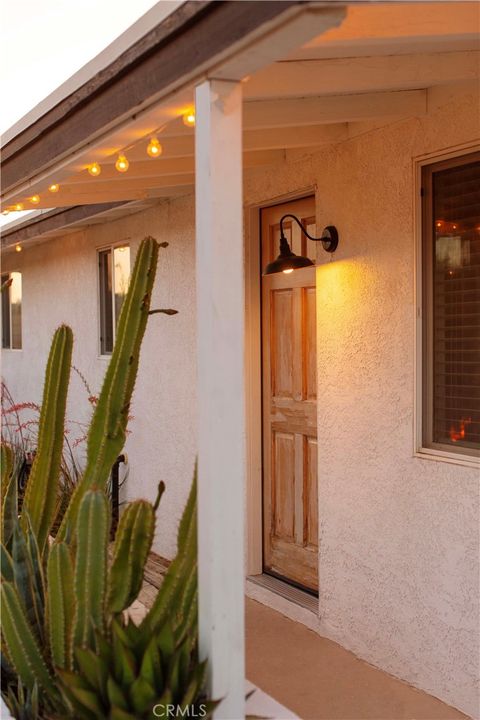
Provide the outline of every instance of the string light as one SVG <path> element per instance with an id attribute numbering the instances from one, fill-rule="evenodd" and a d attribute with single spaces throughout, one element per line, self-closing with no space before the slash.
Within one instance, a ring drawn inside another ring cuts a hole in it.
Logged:
<path id="1" fill-rule="evenodd" d="M 40 196 L 36 194 L 29 198 L 31 203 L 35 205 L 39 204 L 40 200 Z"/>
<path id="2" fill-rule="evenodd" d="M 22 246 L 19 244 L 18 243 L 15 247 L 15 251 L 17 252 L 21 252 L 22 250 Z"/>
<path id="3" fill-rule="evenodd" d="M 190 127 L 194 127 L 195 125 L 195 111 L 191 110 L 189 111 L 183 115 L 183 122 L 185 126 Z"/>
<path id="4" fill-rule="evenodd" d="M 101 167 L 96 161 L 89 166 L 88 167 L 88 171 L 90 175 L 95 177 L 96 176 L 100 175 L 101 171 Z"/>
<path id="5" fill-rule="evenodd" d="M 152 138 L 149 143 L 147 147 L 147 154 L 151 157 L 155 158 L 160 156 L 163 150 L 161 145 L 157 138 Z"/>
<path id="6" fill-rule="evenodd" d="M 115 164 L 115 166 L 118 172 L 122 172 L 122 173 L 127 171 L 129 167 L 129 163 L 126 157 L 127 156 L 120 154 L 122 155 L 119 155 Z"/>
<path id="7" fill-rule="evenodd" d="M 24 208 L 24 207 L 23 203 L 20 203 L 20 202 L 16 204 L 14 208 L 15 210 L 15 211 L 19 212 L 23 210 Z"/>
<path id="8" fill-rule="evenodd" d="M 55 183 L 49 186 L 49 191 L 53 193 L 57 193 L 58 192 L 60 188 L 59 184 Z"/>

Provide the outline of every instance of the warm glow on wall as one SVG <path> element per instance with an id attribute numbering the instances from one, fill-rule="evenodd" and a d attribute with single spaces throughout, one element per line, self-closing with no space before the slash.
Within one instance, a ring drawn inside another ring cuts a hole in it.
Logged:
<path id="1" fill-rule="evenodd" d="M 129 167 L 129 163 L 127 158 L 125 157 L 127 156 L 120 154 L 122 155 L 119 155 L 115 164 L 117 171 L 123 173 L 127 171 Z"/>
<path id="2" fill-rule="evenodd" d="M 195 114 L 194 110 L 189 111 L 183 115 L 183 122 L 185 126 L 190 127 L 194 127 L 195 125 Z"/>
<path id="3" fill-rule="evenodd" d="M 163 150 L 161 145 L 157 138 L 152 138 L 149 143 L 147 147 L 147 153 L 150 157 L 155 158 L 161 155 Z"/>
<path id="4" fill-rule="evenodd" d="M 40 200 L 40 196 L 35 194 L 29 199 L 31 203 L 35 205 L 39 204 Z"/>
<path id="5" fill-rule="evenodd" d="M 49 185 L 49 191 L 53 193 L 57 193 L 61 187 L 56 183 Z"/>
<path id="6" fill-rule="evenodd" d="M 101 174 L 101 167 L 97 162 L 93 162 L 88 168 L 88 171 L 91 176 L 95 177 Z"/>

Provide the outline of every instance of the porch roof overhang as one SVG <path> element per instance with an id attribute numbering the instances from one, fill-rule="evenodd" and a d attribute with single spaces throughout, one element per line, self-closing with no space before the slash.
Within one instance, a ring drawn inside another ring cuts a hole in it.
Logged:
<path id="1" fill-rule="evenodd" d="M 38 214 L 5 227 L 2 243 L 4 250 L 19 242 L 30 243 L 59 234 L 62 220 L 69 229 L 140 209 L 157 200 L 190 193 L 194 190 L 194 129 L 183 126 L 181 115 L 193 105 L 194 87 L 209 78 L 243 81 L 243 167 L 278 164 L 310 148 L 346 139 L 366 122 L 386 122 L 427 112 L 427 93 L 432 86 L 479 79 L 478 5 L 468 2 L 387 3 L 293 2 L 185 2 L 73 91 L 9 135 L 2 151 L 2 208 L 21 202 L 28 208 L 28 198 L 37 193 L 41 199 L 36 208 L 51 208 L 53 198 L 58 208 L 48 215 Z M 148 158 L 144 149 L 151 135 L 157 135 L 164 149 L 160 159 Z M 119 151 L 126 151 L 131 166 L 124 175 L 115 170 L 115 160 Z M 101 163 L 102 175 L 92 179 L 86 169 L 94 161 Z M 54 197 L 46 190 L 53 181 L 62 187 Z"/>

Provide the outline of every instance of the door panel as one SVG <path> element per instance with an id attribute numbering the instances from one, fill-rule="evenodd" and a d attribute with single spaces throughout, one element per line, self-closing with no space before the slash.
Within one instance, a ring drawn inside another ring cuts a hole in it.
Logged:
<path id="1" fill-rule="evenodd" d="M 297 270 L 289 274 L 280 273 L 262 277 L 262 369 L 263 391 L 263 459 L 264 558 L 264 569 L 311 590 L 318 591 L 318 531 L 316 373 L 316 310 L 315 267 Z M 296 214 L 311 234 L 315 234 L 314 198 L 262 209 L 262 267 L 278 256 L 280 232 L 279 219 L 286 213 Z M 315 259 L 315 244 L 307 241 L 296 224 L 286 223 L 284 229 L 293 251 Z"/>

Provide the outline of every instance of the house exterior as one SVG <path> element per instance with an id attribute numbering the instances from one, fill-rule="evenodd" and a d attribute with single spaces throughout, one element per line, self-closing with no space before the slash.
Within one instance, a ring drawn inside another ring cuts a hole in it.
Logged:
<path id="1" fill-rule="evenodd" d="M 167 482 L 154 547 L 166 559 L 175 553 L 176 527 L 188 493 L 196 455 L 199 459 L 200 595 L 202 649 L 211 657 L 213 693 L 228 696 L 220 717 L 239 717 L 243 711 L 243 592 L 355 652 L 360 657 L 476 718 L 479 711 L 479 358 L 478 354 L 480 225 L 479 169 L 479 6 L 475 3 L 247 3 L 175 3 L 120 40 L 119 50 L 69 86 L 9 134 L 4 144 L 2 208 L 39 196 L 36 215 L 5 227 L 2 242 L 2 274 L 21 273 L 21 341 L 14 341 L 15 297 L 6 311 L 11 329 L 3 334 L 2 375 L 16 401 L 39 400 L 51 334 L 61 322 L 69 323 L 75 334 L 74 362 L 96 394 L 108 362 L 122 283 L 141 239 L 148 234 L 169 244 L 160 255 L 153 307 L 174 308 L 179 314 L 152 316 L 144 342 L 127 446 L 128 472 L 122 491 L 124 498 L 153 497 L 160 478 Z M 277 256 L 281 216 L 295 214 L 314 237 L 327 226 L 337 227 L 340 242 L 334 254 L 307 240 L 293 220 L 284 220 L 287 239 L 296 254 L 307 256 L 316 264 L 287 274 L 261 275 L 266 265 Z M 68 418 L 84 423 L 92 409 L 80 377 L 72 374 Z M 146 156 L 152 138 L 163 146 L 160 159 Z M 114 168 L 120 154 L 130 161 L 127 173 Z M 181 120 L 195 109 L 195 129 Z"/>

